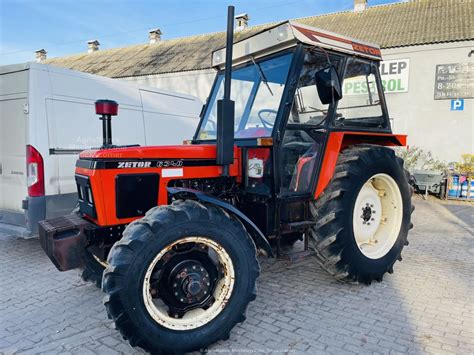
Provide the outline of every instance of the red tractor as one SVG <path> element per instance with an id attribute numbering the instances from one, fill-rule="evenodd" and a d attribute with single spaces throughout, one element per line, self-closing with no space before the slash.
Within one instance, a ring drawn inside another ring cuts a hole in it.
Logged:
<path id="1" fill-rule="evenodd" d="M 41 246 L 59 270 L 82 268 L 82 277 L 95 281 L 106 294 L 104 301 L 108 315 L 131 345 L 153 352 L 181 352 L 199 349 L 227 337 L 236 323 L 244 321 L 247 304 L 256 298 L 256 280 L 260 272 L 257 256 L 281 255 L 284 247 L 302 238 L 305 251 L 338 280 L 369 284 L 391 272 L 405 245 L 411 224 L 411 192 L 402 161 L 390 147 L 406 145 L 406 136 L 392 133 L 379 70 L 380 50 L 377 46 L 290 21 L 279 24 L 233 45 L 233 8 L 229 8 L 226 48 L 213 52 L 212 61 L 217 75 L 193 139 L 180 146 L 145 147 L 112 145 L 111 116 L 117 115 L 117 103 L 105 100 L 97 101 L 96 110 L 103 117 L 104 145 L 100 148 L 82 152 L 76 166 L 75 176 L 78 188 L 79 210 L 73 214 L 40 223 Z"/>

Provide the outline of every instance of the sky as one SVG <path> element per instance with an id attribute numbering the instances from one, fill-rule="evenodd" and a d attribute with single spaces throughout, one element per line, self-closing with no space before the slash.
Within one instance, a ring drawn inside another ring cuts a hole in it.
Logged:
<path id="1" fill-rule="evenodd" d="M 101 44 L 100 48 L 104 49 L 148 42 L 148 31 L 155 28 L 161 28 L 163 40 L 210 32 L 225 31 L 226 25 L 227 5 L 234 5 L 236 14 L 247 12 L 250 17 L 249 25 L 253 25 L 353 9 L 353 0 L 234 0 L 230 2 L 218 0 L 71 0 L 0 0 L 0 65 L 25 62 L 35 60 L 35 50 L 43 48 L 48 52 L 48 57 L 64 56 L 87 51 L 87 40 L 97 39 Z M 400 0 L 369 0 L 369 6 L 395 2 Z"/>

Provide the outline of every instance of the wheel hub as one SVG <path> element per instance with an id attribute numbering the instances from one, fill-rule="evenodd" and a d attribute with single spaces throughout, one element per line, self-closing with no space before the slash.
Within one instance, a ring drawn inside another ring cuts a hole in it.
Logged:
<path id="1" fill-rule="evenodd" d="M 190 304 L 202 302 L 210 293 L 211 289 L 211 285 L 209 273 L 200 262 L 192 260 L 194 261 L 186 261 L 176 266 L 172 272 L 170 277 L 175 298 L 180 302 L 186 304 Z"/>
<path id="2" fill-rule="evenodd" d="M 191 236 L 179 239 L 162 249 L 148 266 L 143 283 L 143 299 L 149 315 L 160 325 L 173 330 L 191 330 L 206 324 L 217 316 L 225 307 L 232 294 L 234 286 L 235 272 L 232 260 L 227 252 L 219 243 L 206 237 Z"/>
<path id="3" fill-rule="evenodd" d="M 166 304 L 169 309 L 169 314 L 175 318 L 180 318 L 188 311 L 198 308 L 206 308 L 213 304 L 214 300 L 212 296 L 216 286 L 217 280 L 221 277 L 218 265 L 209 257 L 207 249 L 197 245 L 188 245 L 182 249 L 170 250 L 163 256 L 163 261 L 160 267 L 160 272 L 155 275 L 155 279 L 151 291 L 154 298 L 159 298 Z"/>
<path id="4" fill-rule="evenodd" d="M 367 202 L 365 207 L 362 207 L 362 213 L 361 217 L 363 220 L 363 224 L 369 223 L 374 220 L 372 217 L 373 212 L 376 210 L 372 211 L 372 208 L 375 206 L 368 203 Z"/>

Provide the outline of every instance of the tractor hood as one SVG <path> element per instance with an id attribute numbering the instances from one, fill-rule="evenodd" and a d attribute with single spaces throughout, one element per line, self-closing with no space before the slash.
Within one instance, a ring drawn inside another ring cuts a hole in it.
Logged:
<path id="1" fill-rule="evenodd" d="M 80 153 L 80 159 L 93 160 L 135 160 L 158 159 L 216 159 L 216 146 L 210 144 L 208 145 L 187 145 L 165 146 L 152 146 L 142 147 L 138 146 L 134 147 L 120 147 L 108 149 L 104 149 L 86 150 Z"/>
<path id="2" fill-rule="evenodd" d="M 138 146 L 126 147 L 120 147 L 108 149 L 103 149 L 87 150 L 80 153 L 76 167 L 94 169 L 109 168 L 156 168 L 167 167 L 198 166 L 203 165 L 208 166 L 216 165 L 216 145 L 211 144 L 207 145 L 187 145 L 142 147 Z M 234 151 L 234 159 L 238 159 L 238 150 L 235 146 Z"/>

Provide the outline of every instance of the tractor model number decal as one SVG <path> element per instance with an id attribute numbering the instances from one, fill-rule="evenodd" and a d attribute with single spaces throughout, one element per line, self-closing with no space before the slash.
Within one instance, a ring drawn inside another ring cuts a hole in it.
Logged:
<path id="1" fill-rule="evenodd" d="M 160 168 L 161 167 L 167 168 L 168 167 L 182 167 L 183 165 L 183 161 L 181 160 L 176 160 L 164 161 L 160 160 L 158 161 L 156 166 Z"/>
<path id="2" fill-rule="evenodd" d="M 122 168 L 146 168 L 155 167 L 159 168 L 178 167 L 182 167 L 183 165 L 183 161 L 181 160 L 159 160 L 157 161 L 136 161 L 118 162 L 117 164 L 117 168 L 121 169 Z"/>

